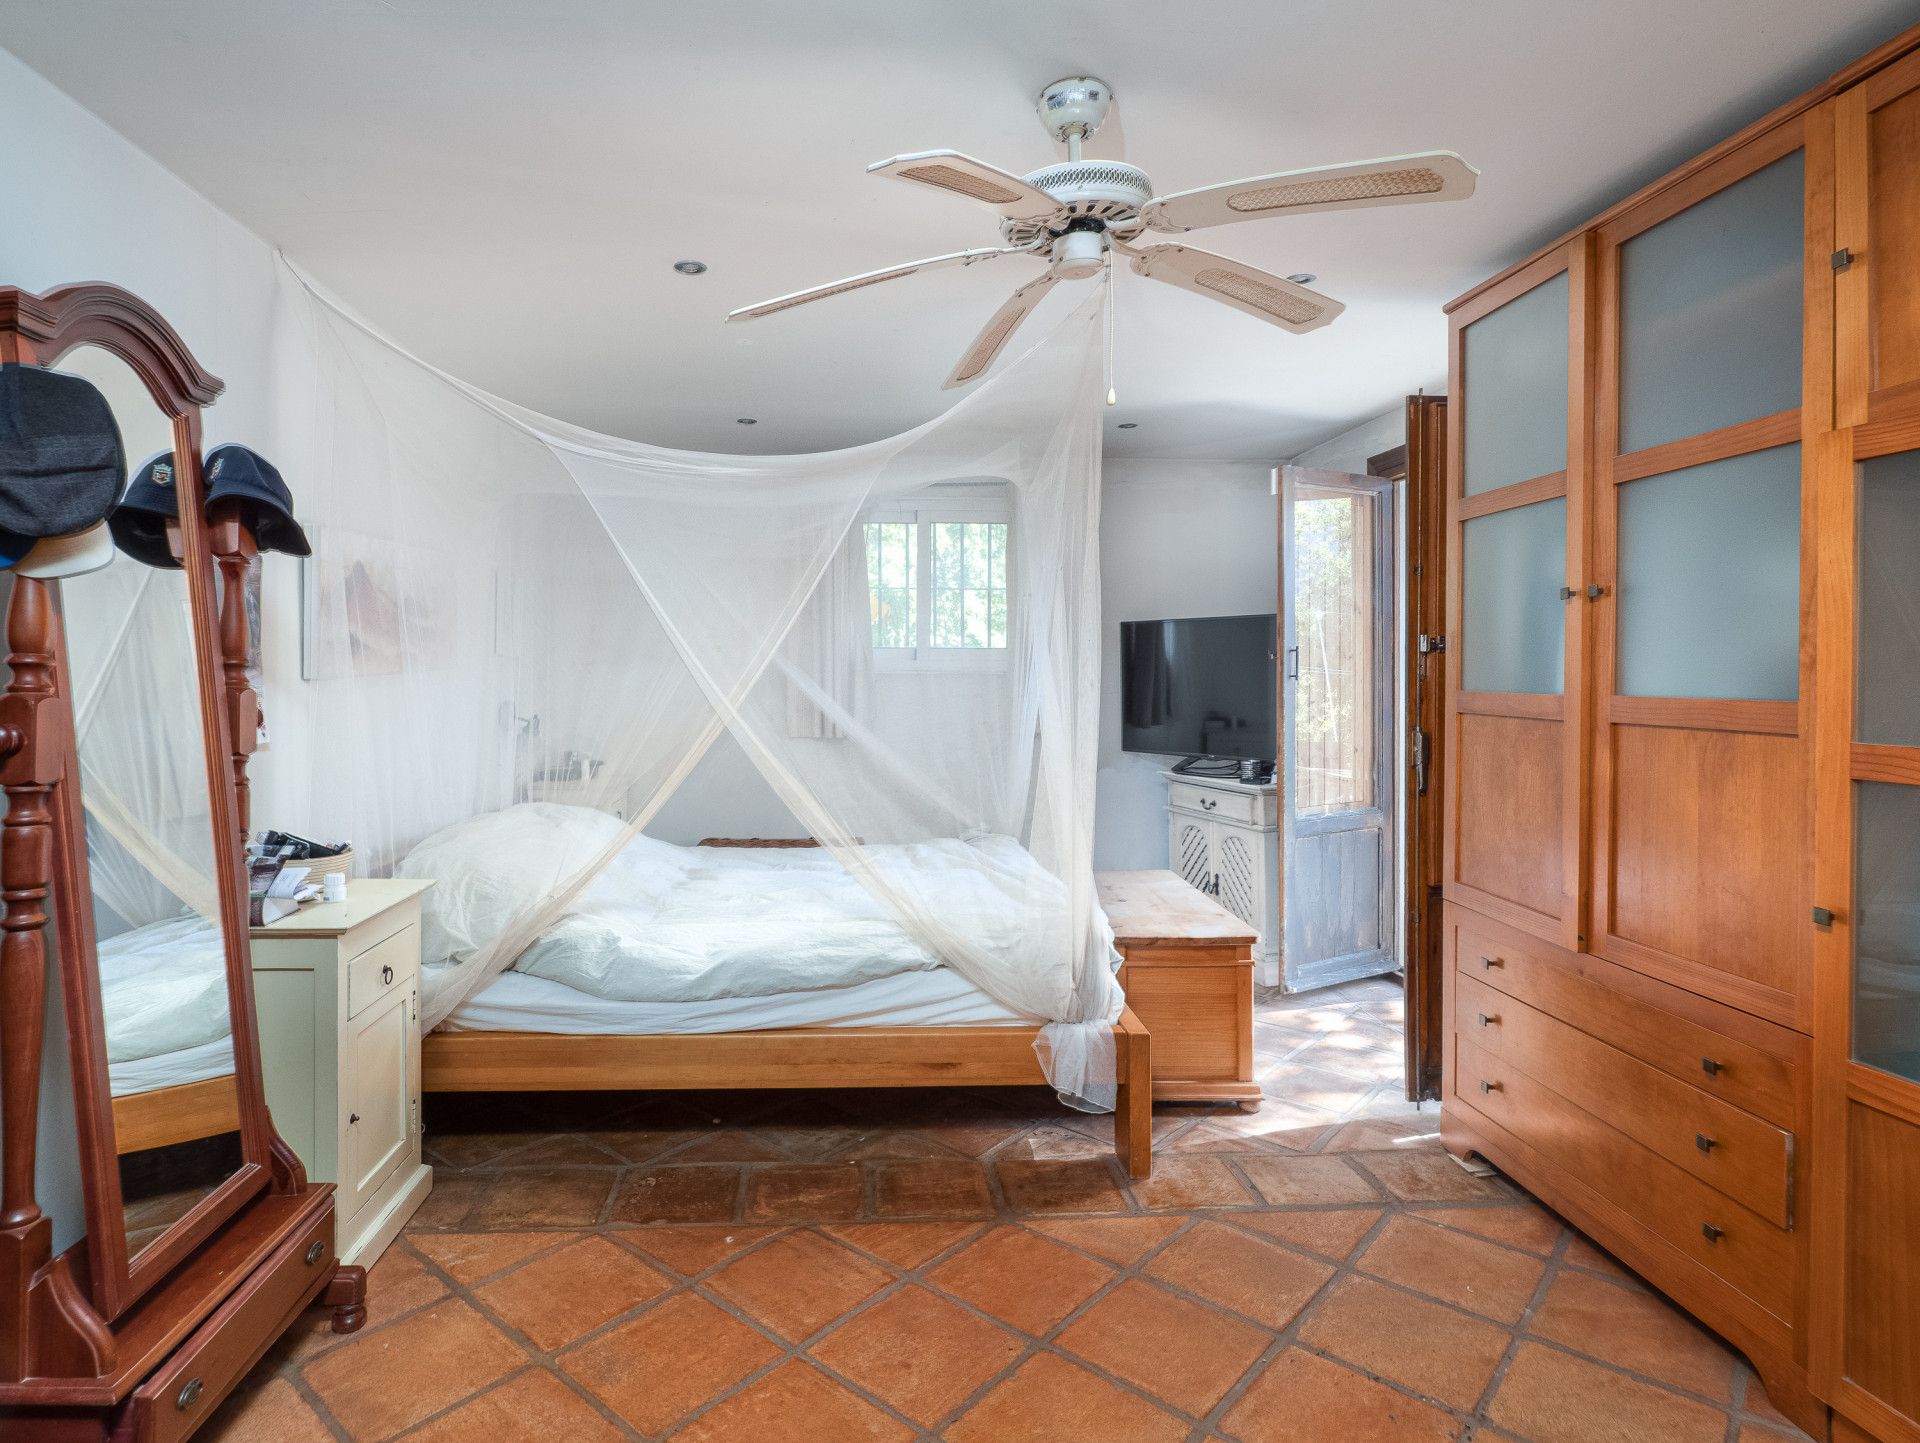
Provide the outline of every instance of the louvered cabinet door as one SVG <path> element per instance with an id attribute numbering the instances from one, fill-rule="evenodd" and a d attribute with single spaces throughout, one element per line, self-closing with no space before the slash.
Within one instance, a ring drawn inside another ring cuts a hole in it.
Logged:
<path id="1" fill-rule="evenodd" d="M 1214 895 L 1214 857 L 1216 828 L 1212 823 L 1188 817 L 1176 812 L 1170 815 L 1170 866 L 1182 879 L 1209 896 Z"/>
<path id="2" fill-rule="evenodd" d="M 1214 858 L 1218 901 L 1237 917 L 1257 929 L 1264 928 L 1263 906 L 1264 880 L 1258 839 L 1255 834 L 1219 826 L 1214 837 Z"/>

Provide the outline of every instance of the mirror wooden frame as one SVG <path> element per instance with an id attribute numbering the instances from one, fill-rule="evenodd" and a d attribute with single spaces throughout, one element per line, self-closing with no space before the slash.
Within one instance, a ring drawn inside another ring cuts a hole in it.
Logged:
<path id="1" fill-rule="evenodd" d="M 229 728 L 239 708 L 229 693 L 216 604 L 211 531 L 203 516 L 201 408 L 222 393 L 222 383 L 200 366 L 171 327 L 140 300 L 109 285 L 68 287 L 44 297 L 0 290 L 0 360 L 53 366 L 78 346 L 94 345 L 128 364 L 171 424 L 181 518 L 177 533 L 191 616 L 224 943 L 243 1164 L 135 1257 L 128 1254 L 91 907 L 83 803 L 67 699 L 59 694 L 69 675 L 57 583 L 16 577 L 15 587 L 26 588 L 8 622 L 15 676 L 8 690 L 42 708 L 37 778 L 20 787 L 7 775 L 5 946 L 13 947 L 39 904 L 14 897 L 20 883 L 51 897 L 70 1049 L 87 1237 L 70 1251 L 74 1273 L 84 1273 L 93 1307 L 107 1322 L 122 1315 L 263 1190 L 295 1191 L 304 1186 L 304 1172 L 272 1128 L 264 1100 L 248 954 L 247 899 L 236 772 L 245 766 Z M 7 1035 L 4 1045 L 10 1079 L 5 1120 L 9 1182 L 20 1137 L 30 1154 L 32 1128 L 14 1067 L 39 1041 Z M 17 993 L 33 984 L 20 967 L 8 969 L 4 1028 L 38 1027 L 42 1008 Z M 9 1186 L 0 1225 L 14 1217 L 17 1191 Z M 45 866 L 41 877 L 27 878 L 29 857 Z"/>

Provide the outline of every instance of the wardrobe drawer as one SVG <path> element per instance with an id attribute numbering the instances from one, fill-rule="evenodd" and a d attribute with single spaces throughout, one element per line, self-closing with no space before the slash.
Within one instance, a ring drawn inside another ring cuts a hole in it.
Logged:
<path id="1" fill-rule="evenodd" d="M 1516 941 L 1510 933 L 1481 924 L 1472 914 L 1451 906 L 1456 949 L 1455 972 L 1459 977 L 1474 979 L 1577 1027 L 1584 1032 L 1674 1078 L 1784 1128 L 1797 1126 L 1794 1063 L 1787 1057 L 1750 1044 L 1608 985 L 1594 973 L 1603 966 L 1535 939 Z"/>
<path id="2" fill-rule="evenodd" d="M 331 1199 L 315 1218 L 276 1253 L 242 1289 L 226 1300 L 132 1395 L 129 1415 L 130 1437 L 141 1443 L 176 1443 L 196 1431 L 283 1330 L 286 1321 L 324 1286 L 334 1273 L 334 1211 Z"/>
<path id="3" fill-rule="evenodd" d="M 1601 1194 L 1675 1248 L 1782 1320 L 1791 1319 L 1794 1263 L 1790 1235 L 1568 1099 L 1508 1059 L 1477 1047 L 1474 1040 L 1455 1032 L 1454 1103 L 1481 1114 L 1541 1154 L 1548 1163 Z"/>
<path id="4" fill-rule="evenodd" d="M 354 1017 L 398 988 L 406 987 L 411 980 L 418 955 L 418 931 L 416 926 L 408 926 L 348 961 L 346 994 L 348 1018 Z"/>
<path id="5" fill-rule="evenodd" d="M 1465 975 L 1457 978 L 1455 1028 L 1479 1047 L 1553 1083 L 1554 1088 L 1603 1120 L 1780 1227 L 1791 1226 L 1792 1136 L 1775 1126 L 1592 1037 L 1581 1030 Z"/>
<path id="6" fill-rule="evenodd" d="M 1257 821 L 1259 797 L 1253 793 L 1200 787 L 1174 782 L 1169 782 L 1169 805 L 1176 809 L 1200 814 L 1214 819 L 1250 825 Z"/>

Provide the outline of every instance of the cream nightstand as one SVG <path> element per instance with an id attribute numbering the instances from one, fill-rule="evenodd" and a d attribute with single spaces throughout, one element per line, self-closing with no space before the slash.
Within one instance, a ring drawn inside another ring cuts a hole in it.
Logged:
<path id="1" fill-rule="evenodd" d="M 421 939 L 420 897 L 433 883 L 413 880 L 354 879 L 343 902 L 311 905 L 277 923 L 251 930 L 251 952 L 266 1100 L 279 1131 L 300 1157 L 311 1179 L 336 1182 L 336 1248 L 342 1263 L 372 1264 L 418 1207 L 431 1188 L 432 1174 L 421 1158 L 419 1008 Z"/>

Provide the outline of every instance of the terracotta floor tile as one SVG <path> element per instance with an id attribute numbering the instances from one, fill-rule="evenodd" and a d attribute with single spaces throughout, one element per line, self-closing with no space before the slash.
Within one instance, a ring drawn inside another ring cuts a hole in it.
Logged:
<path id="1" fill-rule="evenodd" d="M 403 1245 L 390 1246 L 369 1271 L 366 1282 L 367 1327 L 377 1327 L 448 1294 L 446 1284 Z"/>
<path id="2" fill-rule="evenodd" d="M 781 1335 L 797 1341 L 806 1338 L 879 1291 L 894 1276 L 852 1250 L 810 1230 L 786 1234 L 727 1265 L 707 1280 L 706 1286 Z"/>
<path id="3" fill-rule="evenodd" d="M 601 1237 L 591 1237 L 524 1265 L 475 1291 L 475 1296 L 544 1351 L 554 1350 L 670 1289 L 669 1279 L 630 1252 Z"/>
<path id="4" fill-rule="evenodd" d="M 1637 1381 L 1615 1371 L 1530 1342 L 1520 1348 L 1487 1412 L 1494 1423 L 1535 1443 L 1640 1443 L 1657 1438 L 1662 1443 L 1721 1443 L 1728 1425 L 1723 1413 L 1667 1390 Z"/>
<path id="5" fill-rule="evenodd" d="M 725 1400 L 674 1435 L 676 1443 L 835 1443 L 902 1443 L 913 1436 L 913 1430 L 869 1404 L 804 1361 L 794 1358 L 751 1386 Z"/>
<path id="6" fill-rule="evenodd" d="M 1157 1211 L 1183 1211 L 1197 1208 L 1246 1206 L 1256 1202 L 1227 1163 L 1217 1157 L 1191 1156 L 1156 1159 L 1152 1178 L 1132 1180 L 1130 1185 L 1136 1200 L 1144 1207 Z"/>
<path id="7" fill-rule="evenodd" d="M 950 1158 L 963 1155 L 928 1133 L 915 1130 L 889 1130 L 869 1133 L 860 1140 L 854 1142 L 839 1155 L 840 1160 L 863 1161 Z"/>
<path id="8" fill-rule="evenodd" d="M 1055 1125 L 1045 1125 L 1031 1129 L 1005 1145 L 995 1154 L 998 1160 L 1025 1159 L 1054 1160 L 1102 1157 L 1112 1152 L 1111 1138 L 1104 1141 L 1076 1129 Z"/>
<path id="9" fill-rule="evenodd" d="M 686 1143 L 689 1138 L 700 1134 L 686 1127 L 652 1128 L 642 1127 L 593 1132 L 592 1137 L 597 1144 L 614 1152 L 631 1164 L 645 1163 Z"/>
<path id="10" fill-rule="evenodd" d="M 470 1231 L 495 1228 L 516 1229 L 546 1226 L 578 1228 L 596 1223 L 613 1186 L 613 1173 L 596 1169 L 565 1168 L 489 1173 L 484 1189 L 465 1223 Z"/>
<path id="11" fill-rule="evenodd" d="M 1186 1220 L 1178 1217 L 1155 1216 L 1145 1217 L 1051 1219 L 1039 1218 L 1027 1220 L 1026 1227 L 1124 1266 L 1132 1265 L 1183 1225 Z"/>
<path id="12" fill-rule="evenodd" d="M 1233 1225 L 1252 1229 L 1290 1245 L 1336 1260 L 1345 1260 L 1382 1216 L 1380 1208 L 1347 1208 L 1237 1213 L 1229 1220 Z"/>
<path id="13" fill-rule="evenodd" d="M 1299 1333 L 1300 1341 L 1461 1410 L 1475 1407 L 1510 1343 L 1509 1331 L 1434 1303 L 1361 1278 L 1345 1278 L 1311 1310 Z"/>
<path id="14" fill-rule="evenodd" d="M 701 1273 L 775 1233 L 777 1229 L 722 1225 L 650 1227 L 620 1230 L 618 1237 L 623 1244 L 634 1247 L 683 1276 L 691 1277 Z"/>
<path id="15" fill-rule="evenodd" d="M 523 1373 L 469 1401 L 408 1436 L 407 1443 L 541 1443 L 621 1443 L 624 1434 L 562 1380 L 546 1370 L 534 1369 Z"/>
<path id="16" fill-rule="evenodd" d="M 749 1169 L 745 1215 L 751 1222 L 809 1222 L 854 1218 L 861 1211 L 865 1189 L 864 1169 L 859 1164 L 839 1163 L 831 1164 L 785 1164 Z"/>
<path id="17" fill-rule="evenodd" d="M 286 1378 L 272 1377 L 260 1386 L 226 1399 L 195 1436 L 206 1443 L 256 1443 L 260 1440 L 270 1440 L 274 1443 L 333 1443 L 333 1433 Z"/>
<path id="18" fill-rule="evenodd" d="M 1772 1402 L 1760 1377 L 1749 1368 L 1745 1370 L 1745 1386 L 1741 1396 L 1741 1410 L 1764 1423 L 1770 1424 L 1784 1431 L 1799 1432 L 1798 1427 Z"/>
<path id="19" fill-rule="evenodd" d="M 517 1150 L 497 1164 L 501 1168 L 586 1166 L 595 1167 L 619 1167 L 626 1161 L 623 1157 L 578 1135 L 567 1134 L 550 1137 L 530 1147 Z"/>
<path id="20" fill-rule="evenodd" d="M 1190 1414 L 1204 1415 L 1225 1395 L 1273 1340 L 1267 1332 L 1137 1279 L 1128 1279 L 1063 1330 L 1057 1344 Z"/>
<path id="21" fill-rule="evenodd" d="M 436 1168 L 432 1188 L 407 1225 L 406 1232 L 461 1227 L 485 1189 L 485 1183 L 481 1176 L 445 1172 Z"/>
<path id="22" fill-rule="evenodd" d="M 1224 1430 L 1247 1443 L 1446 1443 L 1459 1437 L 1465 1425 L 1451 1415 L 1335 1363 L 1295 1348 L 1275 1358 L 1224 1416 Z"/>
<path id="23" fill-rule="evenodd" d="M 423 1137 L 423 1149 L 430 1152 L 450 1166 L 461 1170 L 488 1165 L 522 1148 L 547 1139 L 548 1131 L 529 1122 L 517 1130 L 448 1132 L 429 1127 Z"/>
<path id="24" fill-rule="evenodd" d="M 979 1232 L 982 1224 L 971 1221 L 840 1224 L 823 1229 L 829 1234 L 902 1269 L 919 1268 L 934 1257 Z"/>
<path id="25" fill-rule="evenodd" d="M 855 1316 L 809 1350 L 812 1357 L 922 1425 L 930 1426 L 947 1415 L 1022 1354 L 1028 1344 L 1020 1336 L 918 1286 L 908 1286 Z"/>
<path id="26" fill-rule="evenodd" d="M 672 1163 L 733 1163 L 742 1164 L 791 1161 L 790 1156 L 749 1133 L 736 1130 L 713 1131 L 673 1154 Z"/>
<path id="27" fill-rule="evenodd" d="M 933 1122 L 920 1129 L 938 1142 L 969 1157 L 980 1158 L 1024 1132 L 1031 1124 L 1013 1119 L 967 1118 Z"/>
<path id="28" fill-rule="evenodd" d="M 1543 1256 L 1551 1254 L 1566 1225 L 1556 1216 L 1533 1203 L 1517 1202 L 1507 1206 L 1422 1208 L 1416 1215 L 1427 1221 L 1474 1234 L 1499 1243 Z"/>
<path id="29" fill-rule="evenodd" d="M 1241 1168 L 1267 1202 L 1277 1205 L 1319 1205 L 1376 1201 L 1380 1191 L 1343 1157 L 1306 1156 L 1249 1158 L 1241 1160 Z"/>
<path id="30" fill-rule="evenodd" d="M 1043 1161 L 1018 1159 L 994 1164 L 1004 1196 L 1014 1213 L 1126 1213 L 1130 1210 L 1105 1159 Z"/>
<path id="31" fill-rule="evenodd" d="M 1393 1217 L 1357 1261 L 1356 1268 L 1511 1326 L 1518 1322 L 1534 1295 L 1545 1272 L 1545 1261 L 1465 1234 L 1450 1231 L 1407 1216 Z"/>
<path id="32" fill-rule="evenodd" d="M 943 1433 L 946 1443 L 1065 1443 L 1096 1439 L 1100 1443 L 1183 1443 L 1190 1431 L 1189 1423 L 1056 1354 L 1044 1353 L 1034 1356 Z"/>
<path id="33" fill-rule="evenodd" d="M 429 1233 L 408 1236 L 407 1244 L 461 1283 L 471 1285 L 522 1262 L 540 1252 L 577 1240 L 582 1233 L 557 1231 L 462 1233 L 455 1232 Z"/>
<path id="34" fill-rule="evenodd" d="M 375 1443 L 444 1409 L 499 1380 L 528 1361 L 521 1348 L 463 1301 L 449 1300 L 382 1329 L 364 1333 L 304 1366 L 305 1379 L 328 1409 L 356 1439 Z"/>
<path id="35" fill-rule="evenodd" d="M 994 1215 L 994 1206 L 983 1165 L 967 1159 L 886 1162 L 875 1165 L 875 1214 L 884 1217 L 956 1217 L 986 1219 Z"/>
<path id="36" fill-rule="evenodd" d="M 1663 1300 L 1650 1293 L 1570 1270 L 1556 1276 L 1542 1305 L 1529 1324 L 1529 1331 L 1592 1357 L 1724 1402 L 1732 1402 L 1736 1358 L 1728 1349 Z"/>
<path id="37" fill-rule="evenodd" d="M 734 1218 L 740 1184 L 740 1169 L 729 1166 L 678 1166 L 664 1164 L 629 1173 L 613 1201 L 612 1216 L 614 1221 L 641 1223 L 660 1222 L 719 1222 Z"/>
<path id="38" fill-rule="evenodd" d="M 1736 1443 L 1811 1443 L 1809 1436 L 1796 1427 L 1778 1428 L 1747 1421 L 1741 1425 Z"/>
<path id="39" fill-rule="evenodd" d="M 1145 1268 L 1150 1276 L 1200 1296 L 1275 1330 L 1286 1327 L 1333 1275 L 1334 1268 L 1215 1221 L 1202 1221 L 1164 1248 Z"/>
<path id="40" fill-rule="evenodd" d="M 1327 1154 L 1353 1151 L 1400 1150 L 1398 1145 L 1408 1138 L 1436 1136 L 1438 1132 L 1438 1118 L 1436 1114 L 1433 1118 L 1384 1118 L 1366 1119 L 1346 1124 L 1320 1149 Z"/>
<path id="41" fill-rule="evenodd" d="M 1403 1152 L 1361 1152 L 1347 1155 L 1395 1196 L 1406 1201 L 1471 1201 L 1500 1199 L 1506 1195 L 1490 1180 L 1478 1177 L 1464 1169 L 1442 1150 L 1421 1149 Z"/>
<path id="42" fill-rule="evenodd" d="M 1644 1286 L 1643 1281 L 1621 1262 L 1582 1234 L 1575 1232 L 1569 1240 L 1564 1256 L 1567 1263 L 1597 1272 L 1614 1279 L 1637 1287 Z"/>
<path id="43" fill-rule="evenodd" d="M 850 1148 L 872 1138 L 873 1130 L 844 1123 L 795 1122 L 773 1122 L 754 1129 L 754 1136 L 779 1152 L 782 1156 L 795 1162 L 816 1163 L 845 1159 Z"/>
<path id="44" fill-rule="evenodd" d="M 1063 1320 L 1111 1279 L 1114 1269 L 1019 1226 L 1001 1226 L 927 1274 L 936 1286 L 1027 1332 L 1042 1335 Z"/>
<path id="45" fill-rule="evenodd" d="M 562 1368 L 637 1430 L 648 1435 L 659 1433 L 780 1356 L 779 1346 L 707 1300 L 692 1293 L 681 1293 L 565 1353 L 559 1361 Z"/>

